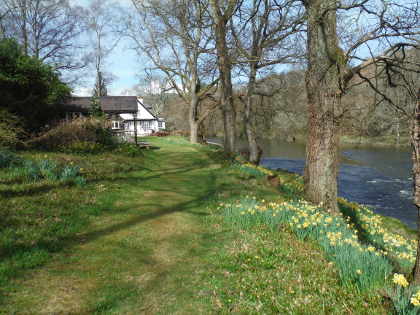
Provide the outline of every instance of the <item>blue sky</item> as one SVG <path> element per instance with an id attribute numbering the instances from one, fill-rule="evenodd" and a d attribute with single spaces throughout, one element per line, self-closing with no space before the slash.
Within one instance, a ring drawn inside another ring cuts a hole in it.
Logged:
<path id="1" fill-rule="evenodd" d="M 143 72 L 142 65 L 143 64 L 133 50 L 130 49 L 130 42 L 126 39 L 122 39 L 116 48 L 112 51 L 111 55 L 107 58 L 106 63 L 105 71 L 112 73 L 116 78 L 108 88 L 108 95 L 120 95 L 125 90 L 130 89 L 135 85 L 139 83 L 139 76 L 141 76 Z M 85 79 L 84 82 L 75 87 L 74 92 L 75 95 L 90 95 L 94 84 L 95 79 L 92 71 L 88 71 L 93 75 Z M 71 3 L 75 5 L 88 6 L 91 0 L 71 0 Z M 131 0 L 120 0 L 116 3 L 126 6 L 131 5 Z"/>

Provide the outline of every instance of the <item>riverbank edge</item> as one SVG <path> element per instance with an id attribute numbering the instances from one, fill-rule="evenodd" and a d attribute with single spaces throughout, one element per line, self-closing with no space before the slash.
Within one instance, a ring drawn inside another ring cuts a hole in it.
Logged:
<path id="1" fill-rule="evenodd" d="M 410 139 L 408 136 L 400 137 L 400 143 L 398 144 L 394 136 L 382 136 L 374 137 L 360 136 L 356 136 L 342 135 L 340 138 L 340 149 L 363 148 L 386 148 L 390 149 L 394 148 L 400 150 L 408 150 L 411 148 Z M 274 136 L 267 139 L 270 140 L 279 139 L 283 140 L 287 142 L 296 143 L 303 145 L 305 145 L 307 140 L 307 136 L 303 134 L 299 134 L 292 137 L 284 137 Z"/>
<path id="2" fill-rule="evenodd" d="M 385 224 L 387 228 L 395 232 L 403 234 L 414 238 L 417 237 L 417 231 L 411 228 L 404 223 L 399 219 L 388 216 L 383 215 L 378 213 L 371 209 L 375 214 L 375 215 L 381 218 Z M 338 202 L 339 206 L 343 206 L 345 202 L 346 203 L 350 203 L 355 207 L 365 207 L 369 208 L 369 207 L 350 200 L 348 201 L 343 198 L 339 197 L 339 201 Z M 293 174 L 297 178 L 303 181 L 303 176 L 297 173 L 284 169 L 279 168 L 274 171 L 280 174 Z M 273 171 L 273 170 L 266 168 L 266 170 Z"/>

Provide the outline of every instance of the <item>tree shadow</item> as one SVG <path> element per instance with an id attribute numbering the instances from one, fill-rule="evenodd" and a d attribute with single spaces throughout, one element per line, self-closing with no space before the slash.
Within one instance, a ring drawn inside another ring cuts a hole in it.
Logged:
<path id="1" fill-rule="evenodd" d="M 376 248 L 383 251 L 387 251 L 383 244 L 377 242 L 370 237 L 370 233 L 364 228 L 358 218 L 354 209 L 350 207 L 343 204 L 339 204 L 339 209 L 342 214 L 350 219 L 350 224 L 352 224 L 357 232 L 358 239 L 362 244 L 371 245 Z M 397 257 L 389 253 L 386 257 L 392 266 L 395 271 L 402 272 L 406 272 L 405 268 L 401 265 Z"/>

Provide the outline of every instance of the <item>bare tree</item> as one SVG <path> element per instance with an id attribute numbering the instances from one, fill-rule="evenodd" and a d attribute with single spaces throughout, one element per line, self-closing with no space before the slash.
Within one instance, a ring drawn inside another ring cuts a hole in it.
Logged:
<path id="1" fill-rule="evenodd" d="M 174 1 L 140 1 L 132 0 L 141 19 L 139 25 L 131 21 L 128 34 L 134 41 L 139 55 L 144 54 L 149 58 L 155 68 L 161 71 L 165 76 L 170 88 L 174 90 L 185 103 L 189 104 L 190 141 L 194 143 L 198 142 L 199 126 L 213 108 L 204 111 L 200 105 L 209 94 L 217 81 L 214 77 L 213 69 L 208 61 L 208 53 L 211 49 L 211 39 L 209 29 L 209 18 L 207 14 L 208 2 L 199 0 L 195 1 L 180 0 Z"/>
<path id="2" fill-rule="evenodd" d="M 240 6 L 243 1 L 235 0 L 210 0 L 210 10 L 213 21 L 213 30 L 215 38 L 217 54 L 217 61 L 219 73 L 219 88 L 221 108 L 223 113 L 224 133 L 224 149 L 228 152 L 235 152 L 236 148 L 236 115 L 233 101 L 232 78 L 232 62 L 230 54 L 230 49 L 228 45 L 228 40 L 229 30 L 228 25 L 233 16 Z"/>
<path id="3" fill-rule="evenodd" d="M 58 70 L 68 70 L 79 69 L 85 66 L 82 56 L 77 54 L 77 51 L 82 48 L 78 43 L 79 37 L 84 30 L 80 19 L 81 8 L 70 5 L 68 0 L 4 0 L 4 13 L 2 27 L 2 32 L 7 37 L 12 37 L 17 39 L 22 46 L 25 54 L 34 56 Z"/>
<path id="4" fill-rule="evenodd" d="M 420 241 L 420 60 L 420 41 L 415 38 L 409 42 L 403 42 L 398 45 L 395 45 L 378 57 L 372 59 L 373 64 L 371 66 L 374 70 L 367 73 L 359 72 L 358 74 L 375 92 L 378 96 L 377 103 L 384 103 L 407 121 L 411 127 L 411 135 L 410 140 L 412 149 L 413 175 L 413 202 L 418 210 L 418 235 Z M 420 284 L 420 242 L 417 248 L 417 256 L 415 265 L 413 269 L 414 279 L 415 284 Z"/>
<path id="5" fill-rule="evenodd" d="M 163 78 L 158 75 L 153 74 L 155 71 L 149 69 L 145 69 L 146 75 L 144 79 L 145 85 L 143 89 L 143 94 L 148 97 L 151 107 L 151 111 L 156 117 L 160 117 L 168 103 L 169 95 L 168 95 L 171 91 L 170 82 L 164 76 Z"/>
<path id="6" fill-rule="evenodd" d="M 367 49 L 374 45 L 379 49 L 388 46 L 394 46 L 408 36 L 418 32 L 418 26 L 412 18 L 416 11 L 415 4 L 402 5 L 395 1 L 352 0 L 348 1 L 322 0 L 303 0 L 306 9 L 308 29 L 307 36 L 307 44 L 308 66 L 306 76 L 306 84 L 309 116 L 305 174 L 305 190 L 306 198 L 315 203 L 323 203 L 325 208 L 338 214 L 337 199 L 337 175 L 338 167 L 337 162 L 340 128 L 343 118 L 348 110 L 342 103 L 342 99 L 352 86 L 351 79 L 359 72 L 368 66 L 373 61 L 363 62 L 361 46 Z M 337 15 L 344 27 L 337 31 Z M 358 66 L 350 65 L 356 60 L 360 62 Z"/>
<path id="7" fill-rule="evenodd" d="M 257 108 L 255 108 L 255 99 L 258 95 L 267 96 L 273 96 L 272 94 L 268 95 L 266 91 L 258 90 L 257 81 L 257 75 L 264 68 L 275 65 L 295 62 L 303 52 L 296 51 L 296 36 L 293 41 L 290 36 L 295 34 L 303 28 L 303 19 L 302 8 L 296 1 L 290 0 L 279 1 L 265 0 L 262 1 L 254 0 L 249 3 L 244 3 L 238 11 L 235 21 L 231 20 L 231 28 L 238 50 L 238 58 L 237 63 L 246 67 L 245 71 L 248 78 L 246 97 L 240 98 L 243 102 L 245 107 L 244 124 L 248 143 L 249 153 L 249 161 L 255 164 L 259 163 L 261 150 L 258 144 L 256 128 Z"/>
<path id="8" fill-rule="evenodd" d="M 106 0 L 93 0 L 87 10 L 85 18 L 87 26 L 92 38 L 92 45 L 96 80 L 92 94 L 98 97 L 107 95 L 107 90 L 106 86 L 112 81 L 112 74 L 108 73 L 104 70 L 106 60 L 118 44 L 121 38 L 119 28 L 118 30 L 120 8 L 116 3 Z"/>

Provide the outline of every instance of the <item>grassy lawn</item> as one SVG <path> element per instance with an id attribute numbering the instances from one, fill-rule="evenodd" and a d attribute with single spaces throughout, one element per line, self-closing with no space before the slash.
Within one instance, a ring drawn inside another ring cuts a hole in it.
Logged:
<path id="1" fill-rule="evenodd" d="M 80 166 L 87 181 L 86 185 L 71 185 L 45 180 L 34 183 L 25 183 L 6 175 L 6 170 L 0 171 L 0 314 L 209 314 L 213 313 L 262 314 L 387 314 L 390 308 L 377 291 L 362 292 L 357 287 L 343 286 L 334 265 L 325 258 L 316 242 L 299 240 L 285 225 L 274 229 L 263 226 L 241 229 L 235 228 L 225 222 L 219 203 L 252 193 L 257 198 L 279 201 L 282 197 L 277 187 L 270 186 L 266 180 L 242 172 L 225 161 L 215 149 L 197 145 L 191 145 L 181 138 L 168 137 L 146 139 L 161 149 L 146 150 L 142 156 L 130 157 L 111 152 L 93 155 L 81 155 L 45 152 L 28 152 L 23 154 L 27 159 L 48 159 Z"/>

